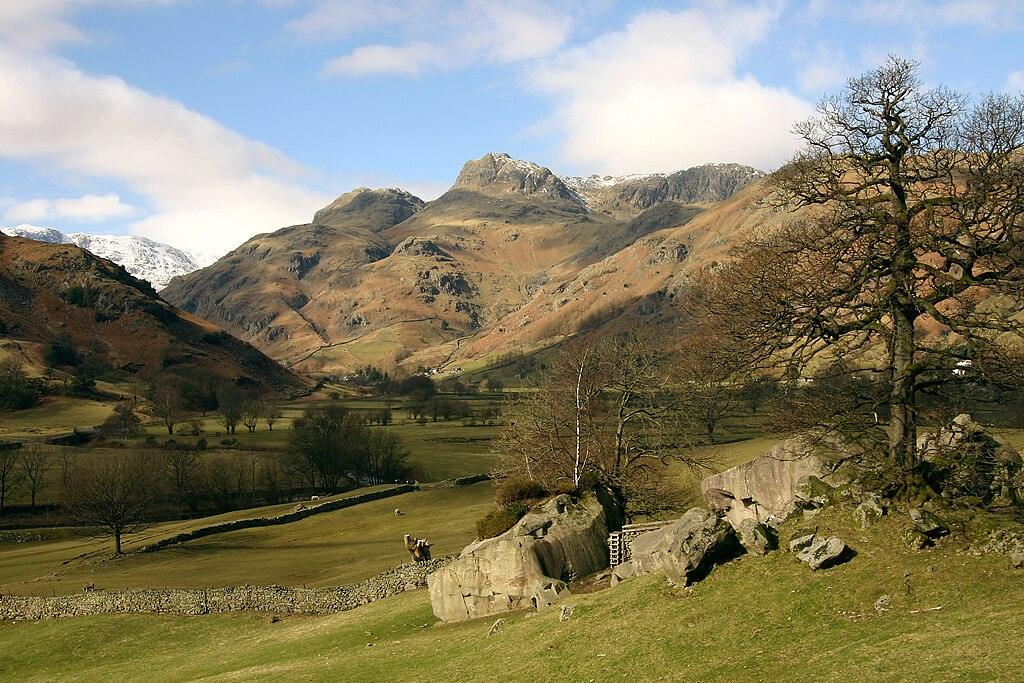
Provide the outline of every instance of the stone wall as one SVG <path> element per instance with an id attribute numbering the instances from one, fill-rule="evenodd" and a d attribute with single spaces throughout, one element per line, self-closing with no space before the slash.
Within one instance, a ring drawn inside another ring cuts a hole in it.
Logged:
<path id="1" fill-rule="evenodd" d="M 356 505 L 416 491 L 417 486 L 405 484 L 379 491 L 370 492 L 315 504 L 308 507 L 302 506 L 291 512 L 272 517 L 258 517 L 242 519 L 198 528 L 194 530 L 165 538 L 140 548 L 137 552 L 150 552 L 207 536 L 250 528 L 278 525 L 302 520 L 313 515 L 342 509 Z"/>
<path id="2" fill-rule="evenodd" d="M 0 596 L 0 620 L 33 620 L 117 613 L 162 613 L 190 615 L 245 611 L 323 615 L 344 611 L 409 590 L 426 586 L 427 576 L 455 559 L 456 555 L 449 555 L 426 562 L 403 564 L 356 584 L 334 588 L 292 588 L 277 586 L 248 586 L 206 589 L 143 589 L 119 591 L 93 591 L 54 597 L 20 596 Z"/>
<path id="3" fill-rule="evenodd" d="M 491 480 L 492 476 L 488 473 L 481 473 L 473 475 L 424 484 L 420 484 L 421 489 L 429 489 L 446 488 L 467 486 L 486 481 Z"/>

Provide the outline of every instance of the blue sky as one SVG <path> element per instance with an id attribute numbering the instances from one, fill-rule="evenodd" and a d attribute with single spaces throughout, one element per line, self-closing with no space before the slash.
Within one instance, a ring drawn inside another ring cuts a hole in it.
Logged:
<path id="1" fill-rule="evenodd" d="M 221 253 L 255 233 L 307 220 L 316 208 L 355 185 L 401 186 L 430 199 L 450 185 L 464 160 L 500 150 L 573 174 L 669 171 L 701 163 L 736 161 L 772 169 L 794 151 L 789 129 L 825 93 L 894 52 L 920 61 L 924 79 L 974 93 L 1024 88 L 1024 1 L 968 0 L 794 0 L 679 2 L 414 0 L 2 0 L 0 9 L 0 225 L 26 223 L 84 232 L 135 232 L 193 250 Z"/>

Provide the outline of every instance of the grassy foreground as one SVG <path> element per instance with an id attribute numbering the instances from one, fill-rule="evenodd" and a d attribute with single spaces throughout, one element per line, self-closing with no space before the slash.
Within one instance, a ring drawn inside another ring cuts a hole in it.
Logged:
<path id="1" fill-rule="evenodd" d="M 494 618 L 455 625 L 435 625 L 426 591 L 416 591 L 331 617 L 287 617 L 275 622 L 265 615 L 247 614 L 185 618 L 168 616 L 109 616 L 34 623 L 0 624 L 0 680 L 227 680 L 466 681 L 517 680 L 586 681 L 590 680 L 757 681 L 797 680 L 1020 681 L 1019 645 L 1024 636 L 1023 576 L 1001 556 L 971 557 L 962 555 L 952 540 L 924 553 L 904 549 L 897 536 L 906 523 L 898 516 L 864 532 L 841 512 L 817 521 L 826 533 L 837 533 L 859 552 L 850 563 L 815 574 L 788 553 L 777 552 L 763 558 L 746 557 L 719 568 L 691 589 L 675 589 L 658 576 L 644 577 L 614 589 L 571 597 L 574 612 L 567 621 L 559 621 L 559 610 L 508 615 L 498 632 L 488 636 Z M 872 607 L 881 594 L 891 595 L 892 609 L 879 613 Z"/>

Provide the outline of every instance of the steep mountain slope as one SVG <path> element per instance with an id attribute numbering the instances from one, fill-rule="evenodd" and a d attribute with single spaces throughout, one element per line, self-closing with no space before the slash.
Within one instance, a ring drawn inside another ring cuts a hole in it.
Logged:
<path id="1" fill-rule="evenodd" d="M 195 256 L 179 249 L 142 237 L 131 235 L 92 235 L 85 233 L 74 233 L 66 234 L 53 228 L 20 225 L 0 229 L 4 234 L 55 244 L 61 243 L 74 244 L 124 267 L 131 275 L 148 281 L 158 290 L 165 288 L 172 278 L 192 272 L 201 267 Z"/>
<path id="2" fill-rule="evenodd" d="M 254 348 L 234 338 L 205 321 L 178 310 L 160 299 L 151 285 L 130 275 L 124 268 L 74 245 L 54 244 L 0 235 L 0 337 L 41 348 L 59 337 L 68 338 L 82 358 L 116 373 L 143 378 L 199 376 L 292 392 L 303 389 L 305 382 Z"/>
<path id="3" fill-rule="evenodd" d="M 489 347 L 505 347 L 501 339 L 519 311 L 558 287 L 565 286 L 653 232 L 685 225 L 714 201 L 722 201 L 760 176 L 756 170 L 737 166 L 700 167 L 668 176 L 648 176 L 595 187 L 578 179 L 563 179 L 546 168 L 501 154 L 489 154 L 466 163 L 453 186 L 435 201 L 424 203 L 398 190 L 355 190 L 316 214 L 312 223 L 255 237 L 212 266 L 176 280 L 161 294 L 169 301 L 222 326 L 294 368 L 315 373 L 342 373 L 368 363 L 407 367 L 452 365 L 470 345 L 476 355 L 487 355 Z M 542 335 L 526 335 L 523 340 L 539 346 L 552 341 Z M 564 334 L 562 323 L 536 326 Z M 533 309 L 546 315 L 555 309 L 535 304 Z"/>

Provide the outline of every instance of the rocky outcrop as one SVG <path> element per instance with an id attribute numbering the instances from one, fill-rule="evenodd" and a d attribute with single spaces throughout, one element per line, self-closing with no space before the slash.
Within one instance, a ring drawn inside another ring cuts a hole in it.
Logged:
<path id="1" fill-rule="evenodd" d="M 429 577 L 428 583 L 433 611 L 439 619 L 449 622 L 471 619 L 529 607 L 543 609 L 567 593 L 567 584 L 574 579 L 591 574 L 608 566 L 607 543 L 609 512 L 596 495 L 588 494 L 577 502 L 565 494 L 553 498 L 525 516 L 510 530 L 497 537 L 476 542 L 466 547 L 458 559 Z"/>
<path id="2" fill-rule="evenodd" d="M 424 201 L 408 192 L 397 188 L 372 189 L 361 187 L 344 194 L 325 207 L 314 214 L 312 224 L 349 228 L 364 228 L 376 232 L 404 221 L 425 206 Z"/>
<path id="3" fill-rule="evenodd" d="M 747 518 L 760 523 L 775 524 L 785 520 L 804 503 L 817 507 L 821 504 L 820 484 L 826 484 L 828 488 L 846 482 L 848 474 L 839 470 L 853 453 L 835 440 L 809 434 L 795 437 L 779 443 L 769 453 L 720 473 L 705 478 L 701 484 L 702 494 L 713 511 L 723 512 L 735 529 Z"/>
<path id="4" fill-rule="evenodd" d="M 583 200 L 558 176 L 549 169 L 530 162 L 516 159 L 505 153 L 488 153 L 479 159 L 468 161 L 463 167 L 451 191 L 469 191 L 496 197 L 519 196 L 534 196 L 540 199 L 548 199 L 558 203 L 564 208 L 580 211 L 586 210 Z"/>
<path id="5" fill-rule="evenodd" d="M 974 499 L 981 504 L 1012 505 L 1024 496 L 1024 481 L 1021 456 L 1017 450 L 1007 443 L 991 435 L 967 414 L 960 414 L 948 425 L 931 434 L 920 437 L 917 445 L 920 456 L 931 468 L 930 475 L 946 498 Z"/>
<path id="6" fill-rule="evenodd" d="M 632 577 L 661 571 L 675 584 L 685 586 L 699 580 L 718 562 L 729 559 L 742 551 L 734 531 L 727 521 L 715 514 L 699 508 L 692 508 L 674 523 L 643 535 L 634 540 L 629 561 L 617 566 L 613 572 L 613 584 Z"/>
<path id="7" fill-rule="evenodd" d="M 421 563 L 405 563 L 354 585 L 332 588 L 294 588 L 278 586 L 247 586 L 205 589 L 146 589 L 115 591 L 96 590 L 91 586 L 83 593 L 49 597 L 0 595 L 0 620 L 33 620 L 115 613 L 163 613 L 193 615 L 244 611 L 322 615 L 348 610 L 425 585 L 429 574 L 453 560 L 453 555 Z"/>
<path id="8" fill-rule="evenodd" d="M 843 562 L 848 553 L 848 548 L 844 541 L 836 536 L 826 539 L 815 539 L 797 554 L 797 558 L 806 564 L 813 570 L 818 570 L 827 568 Z"/>

